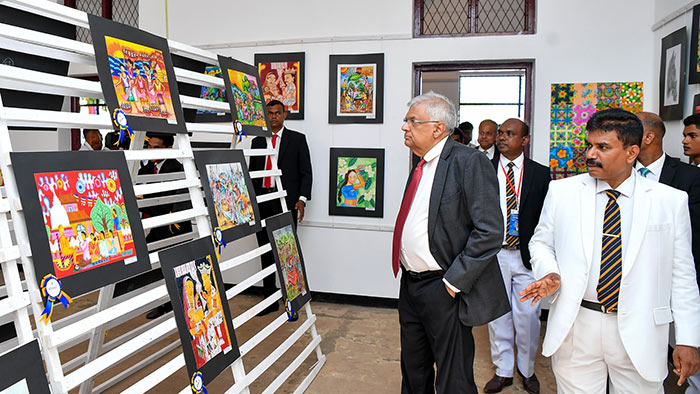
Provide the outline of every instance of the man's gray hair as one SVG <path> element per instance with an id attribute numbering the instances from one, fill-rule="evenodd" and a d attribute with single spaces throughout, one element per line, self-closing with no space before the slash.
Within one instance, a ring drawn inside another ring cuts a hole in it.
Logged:
<path id="1" fill-rule="evenodd" d="M 457 126 L 457 116 L 454 104 L 445 96 L 435 92 L 431 91 L 415 97 L 408 102 L 409 108 L 419 104 L 425 104 L 425 112 L 430 118 L 429 120 L 435 120 L 444 122 L 446 126 L 448 134 L 452 133 L 453 129 Z"/>

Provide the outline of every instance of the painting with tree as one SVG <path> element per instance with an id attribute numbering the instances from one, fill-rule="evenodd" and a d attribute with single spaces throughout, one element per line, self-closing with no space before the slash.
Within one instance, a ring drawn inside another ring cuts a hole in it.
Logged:
<path id="1" fill-rule="evenodd" d="M 382 217 L 383 211 L 384 153 L 384 149 L 338 148 L 331 148 L 331 169 L 329 183 L 329 215 L 378 217 Z"/>
<path id="2" fill-rule="evenodd" d="M 219 63 L 226 88 L 226 96 L 230 106 L 235 129 L 238 134 L 256 136 L 270 136 L 268 115 L 264 96 L 257 67 L 228 57 L 218 56 Z"/>

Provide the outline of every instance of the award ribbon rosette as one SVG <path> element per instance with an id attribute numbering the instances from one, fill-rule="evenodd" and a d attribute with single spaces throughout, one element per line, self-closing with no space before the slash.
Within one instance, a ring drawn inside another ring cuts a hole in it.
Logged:
<path id="1" fill-rule="evenodd" d="M 41 315 L 40 321 L 43 321 L 46 325 L 50 320 L 54 306 L 57 300 L 61 302 L 64 306 L 64 308 L 68 308 L 72 300 L 62 289 L 60 282 L 57 277 L 52 274 L 48 274 L 42 279 L 41 286 L 42 295 L 47 298 L 46 299 L 45 307 Z"/>
<path id="2" fill-rule="evenodd" d="M 223 248 L 227 246 L 227 244 L 224 240 L 222 231 L 220 227 L 216 227 L 214 230 L 214 234 L 213 234 L 216 247 L 217 259 L 220 259 L 220 256 L 222 252 Z"/>
<path id="3" fill-rule="evenodd" d="M 198 372 L 194 373 L 191 380 L 191 388 L 194 394 L 207 394 L 207 391 L 203 383 L 203 377 L 202 373 L 198 371 Z"/>
<path id="4" fill-rule="evenodd" d="M 297 315 L 296 311 L 294 311 L 291 300 L 287 299 L 285 306 L 285 310 L 288 316 L 288 320 L 289 322 L 297 320 L 295 319 L 294 319 Z"/>
<path id="5" fill-rule="evenodd" d="M 123 110 L 117 108 L 113 113 L 113 121 L 114 125 L 118 128 L 120 133 L 119 138 L 115 145 L 118 145 L 122 143 L 126 132 L 128 133 L 130 139 L 133 140 L 134 136 L 134 132 L 128 123 L 127 117 Z"/>
<path id="6" fill-rule="evenodd" d="M 247 137 L 247 133 L 243 130 L 243 124 L 239 121 L 241 120 L 236 120 L 234 123 L 235 132 L 238 136 L 239 138 L 238 140 L 239 144 L 242 140 L 244 135 Z"/>

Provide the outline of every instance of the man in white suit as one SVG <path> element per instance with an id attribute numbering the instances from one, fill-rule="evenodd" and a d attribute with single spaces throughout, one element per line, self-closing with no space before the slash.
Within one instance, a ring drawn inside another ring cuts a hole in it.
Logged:
<path id="1" fill-rule="evenodd" d="M 640 149 L 643 127 L 637 116 L 618 108 L 598 112 L 589 119 L 586 157 L 589 173 L 551 183 L 537 227 L 529 245 L 536 280 L 521 293 L 522 301 L 532 299 L 533 303 L 554 293 L 542 353 L 551 357 L 559 393 L 605 393 L 607 379 L 611 380 L 613 393 L 663 393 L 662 383 L 667 374 L 666 360 L 669 323 L 674 320 L 677 343 L 673 358 L 679 385 L 698 370 L 700 337 L 700 302 L 691 248 L 690 223 L 685 193 L 639 176 L 633 168 Z"/>

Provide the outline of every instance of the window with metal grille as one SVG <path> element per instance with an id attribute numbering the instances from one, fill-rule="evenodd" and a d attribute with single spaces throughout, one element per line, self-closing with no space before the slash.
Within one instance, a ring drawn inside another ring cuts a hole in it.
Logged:
<path id="1" fill-rule="evenodd" d="M 75 8 L 89 13 L 110 19 L 131 26 L 138 28 L 138 24 L 139 14 L 138 10 L 139 6 L 139 0 L 73 0 Z M 92 43 L 91 35 L 88 29 L 78 27 L 76 31 L 76 39 L 81 42 Z M 107 10 L 102 9 L 105 4 L 108 8 Z"/>
<path id="2" fill-rule="evenodd" d="M 535 30 L 535 0 L 414 0 L 414 37 L 447 36 L 486 35 L 493 34 L 532 34 Z"/>

